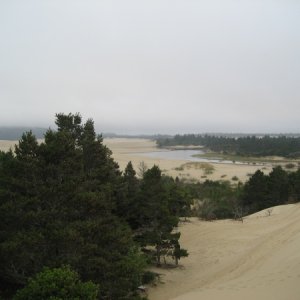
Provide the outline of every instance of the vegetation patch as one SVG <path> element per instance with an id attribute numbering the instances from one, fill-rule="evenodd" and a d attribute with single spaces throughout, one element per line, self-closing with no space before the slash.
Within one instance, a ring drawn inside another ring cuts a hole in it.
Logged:
<path id="1" fill-rule="evenodd" d="M 183 165 L 180 166 L 175 168 L 176 171 L 183 171 L 184 169 Z"/>
<path id="2" fill-rule="evenodd" d="M 292 169 L 296 167 L 297 166 L 293 163 L 287 163 L 285 166 L 286 169 Z"/>
<path id="3" fill-rule="evenodd" d="M 207 175 L 213 174 L 213 173 L 215 170 L 214 166 L 211 164 L 204 162 L 189 162 L 180 166 L 178 169 L 180 168 L 180 171 L 182 167 L 183 171 L 185 169 L 189 170 L 190 169 L 203 170 L 204 174 Z"/>

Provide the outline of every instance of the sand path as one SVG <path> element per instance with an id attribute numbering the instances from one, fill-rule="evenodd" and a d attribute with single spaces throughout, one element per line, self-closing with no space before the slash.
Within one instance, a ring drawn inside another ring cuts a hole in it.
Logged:
<path id="1" fill-rule="evenodd" d="M 181 244 L 189 250 L 190 256 L 182 261 L 181 269 L 155 270 L 162 273 L 162 279 L 164 283 L 150 289 L 149 300 L 172 300 L 221 299 L 225 300 L 246 299 L 299 300 L 300 289 L 300 204 L 274 207 L 271 216 L 267 216 L 265 211 L 260 212 L 245 219 L 244 223 L 227 220 L 212 222 L 204 222 L 193 218 L 190 223 L 182 224 L 180 229 L 182 233 Z"/>

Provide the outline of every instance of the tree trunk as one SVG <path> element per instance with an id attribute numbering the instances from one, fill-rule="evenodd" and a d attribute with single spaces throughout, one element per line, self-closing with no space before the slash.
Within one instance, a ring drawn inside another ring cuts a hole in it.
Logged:
<path id="1" fill-rule="evenodd" d="M 160 267 L 161 265 L 161 247 L 160 246 L 156 246 L 156 252 L 157 262 L 157 266 Z"/>

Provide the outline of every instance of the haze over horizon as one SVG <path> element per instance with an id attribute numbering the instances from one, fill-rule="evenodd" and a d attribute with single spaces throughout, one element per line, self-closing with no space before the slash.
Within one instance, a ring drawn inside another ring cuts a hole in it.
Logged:
<path id="1" fill-rule="evenodd" d="M 93 118 L 97 131 L 124 134 L 162 134 L 215 132 L 282 133 L 296 133 L 300 131 L 300 58 L 300 2 L 292 0 L 283 1 L 277 0 L 248 1 L 220 0 L 185 1 L 181 0 L 124 1 L 118 0 L 44 0 L 12 0 L 0 2 L 0 126 L 21 126 L 44 127 L 54 126 L 55 113 L 80 112 L 84 119 Z"/>

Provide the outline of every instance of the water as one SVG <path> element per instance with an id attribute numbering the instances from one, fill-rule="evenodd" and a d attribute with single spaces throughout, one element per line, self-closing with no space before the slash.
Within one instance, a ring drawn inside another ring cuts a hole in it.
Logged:
<path id="1" fill-rule="evenodd" d="M 230 160 L 223 160 L 220 158 L 213 158 L 215 159 L 209 158 L 196 157 L 192 155 L 201 154 L 205 153 L 204 152 L 200 150 L 166 150 L 164 151 L 155 151 L 151 152 L 137 153 L 138 155 L 148 157 L 160 159 L 180 160 L 184 160 L 198 162 L 223 163 L 221 164 L 240 164 L 238 165 L 249 164 L 246 162 L 234 162 Z"/>

